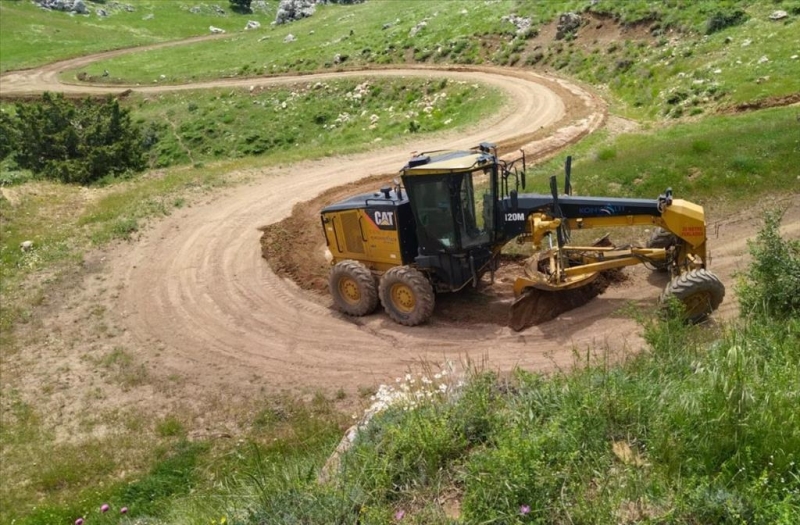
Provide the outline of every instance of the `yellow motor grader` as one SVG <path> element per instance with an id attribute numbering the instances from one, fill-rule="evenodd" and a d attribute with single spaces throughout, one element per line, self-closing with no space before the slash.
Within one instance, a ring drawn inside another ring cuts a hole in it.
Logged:
<path id="1" fill-rule="evenodd" d="M 454 292 L 469 286 L 477 287 L 483 275 L 497 270 L 502 248 L 512 240 L 532 243 L 539 253 L 527 261 L 524 274 L 514 284 L 514 293 L 519 299 L 534 291 L 557 293 L 588 285 L 603 271 L 642 263 L 672 274 L 661 301 L 672 295 L 684 304 L 685 317 L 692 322 L 702 320 L 720 305 L 725 292 L 722 282 L 707 269 L 708 255 L 703 207 L 674 197 L 670 189 L 655 199 L 639 199 L 573 196 L 570 183 L 571 159 L 567 159 L 564 195 L 559 195 L 555 176 L 550 179 L 551 194 L 520 194 L 525 187 L 525 154 L 513 161 L 499 160 L 495 145 L 484 143 L 470 150 L 430 152 L 416 155 L 401 169 L 401 180 L 374 193 L 362 194 L 328 206 L 321 211 L 321 221 L 332 260 L 329 287 L 336 307 L 345 314 L 359 317 L 373 312 L 380 302 L 391 319 L 408 327 L 426 322 L 434 311 L 435 293 Z M 656 231 L 645 247 L 577 246 L 570 244 L 570 233 L 580 229 L 648 225 Z"/>

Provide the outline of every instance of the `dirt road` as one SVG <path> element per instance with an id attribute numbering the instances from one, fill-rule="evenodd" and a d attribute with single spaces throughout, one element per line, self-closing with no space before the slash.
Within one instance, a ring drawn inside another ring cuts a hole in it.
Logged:
<path id="1" fill-rule="evenodd" d="M 445 359 L 483 361 L 492 369 L 509 369 L 515 366 L 538 369 L 571 364 L 574 351 L 636 349 L 642 344 L 636 323 L 620 310 L 632 301 L 636 307 L 651 306 L 664 286 L 663 278 L 642 268 L 628 270 L 628 278 L 593 301 L 552 321 L 517 333 L 493 323 L 434 321 L 427 325 L 410 329 L 396 324 L 380 313 L 356 321 L 333 312 L 327 301 L 274 274 L 261 256 L 258 227 L 286 218 L 295 204 L 308 201 L 325 190 L 375 174 L 396 173 L 412 151 L 448 147 L 470 147 L 485 139 L 502 144 L 507 149 L 523 147 L 532 157 L 548 155 L 603 125 L 606 108 L 600 99 L 575 84 L 525 71 L 495 68 L 437 70 L 430 68 L 408 68 L 362 72 L 331 73 L 290 77 L 225 80 L 188 86 L 132 87 L 138 91 L 190 89 L 224 85 L 237 86 L 263 85 L 356 75 L 409 76 L 430 75 L 485 83 L 505 90 L 509 102 L 502 112 L 472 129 L 418 140 L 364 154 L 306 162 L 258 174 L 255 181 L 153 223 L 139 241 L 110 250 L 100 270 L 104 289 L 119 290 L 108 300 L 111 323 L 122 327 L 118 339 L 163 378 L 176 373 L 198 388 L 221 384 L 231 388 L 291 389 L 346 388 L 390 380 L 422 360 L 437 363 Z M 57 72 L 84 64 L 98 57 L 87 57 L 35 70 L 2 76 L 0 95 L 11 96 L 48 90 L 90 93 L 123 91 L 127 86 L 106 87 L 60 84 Z M 746 250 L 745 238 L 754 234 L 758 226 L 751 212 L 722 221 L 718 237 L 710 239 L 715 269 L 728 285 Z M 800 217 L 800 203 L 796 197 L 785 201 L 788 228 L 796 234 Z M 97 301 L 94 273 L 71 301 Z M 44 326 L 59 327 L 70 317 L 58 312 Z M 733 303 L 729 298 L 721 310 L 721 315 L 730 314 Z"/>

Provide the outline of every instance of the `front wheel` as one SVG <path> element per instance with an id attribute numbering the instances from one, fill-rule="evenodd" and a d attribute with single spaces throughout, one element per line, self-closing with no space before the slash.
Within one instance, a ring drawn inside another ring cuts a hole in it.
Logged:
<path id="1" fill-rule="evenodd" d="M 726 294 L 724 286 L 717 276 L 711 272 L 704 269 L 696 269 L 680 275 L 671 280 L 660 297 L 660 304 L 665 305 L 672 296 L 679 300 L 684 305 L 684 315 L 687 321 L 694 323 L 704 320 L 710 313 L 718 308 Z"/>
<path id="2" fill-rule="evenodd" d="M 656 227 L 646 244 L 646 248 L 659 248 L 668 249 L 678 244 L 679 240 L 675 234 L 661 227 Z M 669 262 L 665 260 L 653 264 L 653 270 L 666 273 L 669 269 Z"/>
<path id="3" fill-rule="evenodd" d="M 374 311 L 378 304 L 378 295 L 374 279 L 369 269 L 359 262 L 352 260 L 345 260 L 334 265 L 329 278 L 329 288 L 337 308 L 344 313 L 353 316 L 364 316 Z"/>
<path id="4" fill-rule="evenodd" d="M 380 298 L 385 310 L 391 319 L 400 324 L 408 326 L 415 326 L 426 322 L 432 314 L 435 302 L 435 297 L 431 284 L 424 274 L 414 268 L 406 266 L 398 266 L 390 269 L 381 277 L 379 289 Z"/>

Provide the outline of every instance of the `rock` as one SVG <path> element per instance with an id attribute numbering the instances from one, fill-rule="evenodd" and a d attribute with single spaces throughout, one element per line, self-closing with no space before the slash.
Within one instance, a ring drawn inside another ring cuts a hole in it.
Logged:
<path id="1" fill-rule="evenodd" d="M 775 10 L 769 17 L 769 19 L 775 21 L 783 19 L 788 17 L 788 13 L 786 11 L 782 10 Z"/>
<path id="2" fill-rule="evenodd" d="M 96 11 L 97 16 L 103 17 L 107 17 L 108 15 L 107 11 L 101 8 L 98 8 Z"/>
<path id="3" fill-rule="evenodd" d="M 281 0 L 277 10 L 275 21 L 276 24 L 281 24 L 312 16 L 316 9 L 314 0 Z"/>
<path id="4" fill-rule="evenodd" d="M 422 20 L 412 28 L 409 32 L 409 37 L 413 37 L 417 35 L 423 28 L 427 26 L 427 22 L 426 20 Z"/>
<path id="5" fill-rule="evenodd" d="M 88 14 L 88 10 L 83 0 L 37 0 L 36 3 L 41 7 L 47 9 L 59 11 L 71 12 L 79 14 Z"/>
<path id="6" fill-rule="evenodd" d="M 258 29 L 262 26 L 261 25 L 258 21 L 249 20 L 246 25 L 244 29 L 247 30 L 251 30 Z"/>
<path id="7" fill-rule="evenodd" d="M 531 18 L 524 18 L 513 14 L 511 15 L 503 16 L 500 21 L 509 22 L 515 25 L 517 29 L 517 34 L 523 34 L 530 30 L 532 23 Z"/>
<path id="8" fill-rule="evenodd" d="M 150 20 L 154 19 L 154 14 L 151 13 L 143 17 L 143 20 Z"/>
<path id="9" fill-rule="evenodd" d="M 765 55 L 761 57 L 760 57 L 757 62 L 759 64 L 761 64 L 769 62 L 769 58 Z"/>
<path id="10" fill-rule="evenodd" d="M 209 31 L 214 34 L 222 34 L 226 32 L 224 29 L 218 28 L 214 26 L 209 26 Z"/>
<path id="11" fill-rule="evenodd" d="M 195 6 L 191 8 L 190 7 L 189 11 L 194 14 L 198 14 L 201 13 L 201 9 L 199 6 Z"/>
<path id="12" fill-rule="evenodd" d="M 571 12 L 560 14 L 557 26 L 556 40 L 560 40 L 574 33 L 581 25 L 583 20 L 580 15 Z"/>
<path id="13" fill-rule="evenodd" d="M 30 251 L 33 247 L 34 245 L 33 241 L 28 240 L 21 242 L 20 247 L 21 251 L 26 252 Z"/>
<path id="14" fill-rule="evenodd" d="M 741 47 L 747 47 L 751 45 L 752 44 L 752 40 L 750 39 L 746 39 L 746 40 L 742 42 Z"/>
<path id="15" fill-rule="evenodd" d="M 798 55 L 797 54 L 790 56 L 790 59 L 794 60 L 798 59 Z"/>
<path id="16" fill-rule="evenodd" d="M 290 34 L 287 34 L 283 41 L 284 43 L 288 43 L 296 41 L 297 39 L 293 34 L 289 33 Z"/>
<path id="17" fill-rule="evenodd" d="M 212 8 L 215 12 L 216 14 L 221 16 L 225 15 L 225 10 L 221 8 L 221 7 L 217 5 L 213 5 Z"/>

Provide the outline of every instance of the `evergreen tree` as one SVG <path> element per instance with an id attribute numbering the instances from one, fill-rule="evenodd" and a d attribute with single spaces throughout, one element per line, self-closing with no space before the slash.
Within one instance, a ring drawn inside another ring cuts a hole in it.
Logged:
<path id="1" fill-rule="evenodd" d="M 46 178 L 59 180 L 68 183 L 88 184 L 108 175 L 117 175 L 130 171 L 140 171 L 145 167 L 141 132 L 132 122 L 128 111 L 120 107 L 118 102 L 109 97 L 105 102 L 99 103 L 88 98 L 74 105 L 59 94 L 44 93 L 41 103 L 16 105 L 14 157 L 18 165 Z"/>

